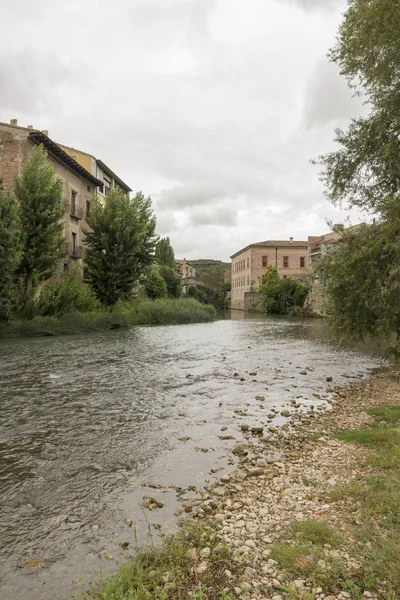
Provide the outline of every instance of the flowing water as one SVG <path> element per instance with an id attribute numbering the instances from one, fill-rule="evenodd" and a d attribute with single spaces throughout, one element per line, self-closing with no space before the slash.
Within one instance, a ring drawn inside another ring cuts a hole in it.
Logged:
<path id="1" fill-rule="evenodd" d="M 332 344 L 321 320 L 298 320 L 251 317 L 232 311 L 232 318 L 207 324 L 155 327 L 137 327 L 132 330 L 91 335 L 0 342 L 0 600 L 65 600 L 86 587 L 100 573 L 107 575 L 115 571 L 117 563 L 128 555 L 118 544 L 126 539 L 132 546 L 152 530 L 152 523 L 162 523 L 164 531 L 173 530 L 176 522 L 173 513 L 179 507 L 174 486 L 202 485 L 215 464 L 227 469 L 233 441 L 219 440 L 222 426 L 239 440 L 238 423 L 233 410 L 248 406 L 254 422 L 262 422 L 271 407 L 285 407 L 298 395 L 304 404 L 318 404 L 312 393 L 326 394 L 326 376 L 333 377 L 333 385 L 347 383 L 367 375 L 383 363 L 376 352 L 340 350 Z M 163 508 L 150 512 L 141 508 L 142 494 L 151 493 L 166 502 Z M 166 489 L 154 490 L 142 486 L 149 483 L 165 485 Z M 265 396 L 264 409 L 255 399 L 256 394 Z M 136 527 L 131 529 L 123 522 L 131 518 Z M 192 438 L 186 442 L 178 441 L 184 435 Z"/>

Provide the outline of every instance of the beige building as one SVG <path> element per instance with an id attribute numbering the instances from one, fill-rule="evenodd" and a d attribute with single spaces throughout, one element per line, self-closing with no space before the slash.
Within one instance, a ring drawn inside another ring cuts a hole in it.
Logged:
<path id="1" fill-rule="evenodd" d="M 0 123 L 0 177 L 3 181 L 3 186 L 6 192 L 13 192 L 15 174 L 21 174 L 33 148 L 42 144 L 48 153 L 48 160 L 53 167 L 58 178 L 63 182 L 65 214 L 64 221 L 64 232 L 66 256 L 65 262 L 66 266 L 70 260 L 78 260 L 83 258 L 83 229 L 87 227 L 86 218 L 90 213 L 92 200 L 97 192 L 97 188 L 104 183 L 84 168 L 57 144 L 49 138 L 47 131 L 34 130 L 32 126 L 24 127 L 18 126 L 17 120 L 13 119 L 10 124 Z"/>
<path id="2" fill-rule="evenodd" d="M 97 190 L 98 197 L 101 199 L 107 196 L 112 189 L 119 188 L 128 197 L 132 189 L 108 167 L 104 162 L 85 152 L 61 144 L 57 144 L 79 164 L 93 175 L 97 179 L 101 181 L 101 184 Z"/>
<path id="3" fill-rule="evenodd" d="M 248 310 L 257 299 L 257 290 L 261 279 L 269 266 L 277 267 L 280 278 L 296 279 L 303 281 L 307 279 L 308 263 L 308 241 L 295 241 L 291 237 L 289 241 L 278 241 L 270 240 L 252 244 L 237 252 L 231 256 L 231 309 Z"/>
<path id="4" fill-rule="evenodd" d="M 176 265 L 176 269 L 179 276 L 181 280 L 181 285 L 182 295 L 186 295 L 189 287 L 194 286 L 203 285 L 199 278 L 196 271 L 195 267 L 192 265 L 185 259 L 181 260 L 177 259 L 175 261 Z"/>

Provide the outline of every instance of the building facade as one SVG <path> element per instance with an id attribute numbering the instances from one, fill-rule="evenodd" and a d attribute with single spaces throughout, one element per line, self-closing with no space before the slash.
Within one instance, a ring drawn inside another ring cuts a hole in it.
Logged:
<path id="1" fill-rule="evenodd" d="M 106 197 L 112 189 L 119 188 L 128 197 L 132 189 L 120 178 L 102 161 L 96 158 L 92 155 L 74 148 L 59 144 L 61 148 L 79 164 L 93 175 L 94 177 L 102 182 L 97 191 L 98 197 L 101 199 Z"/>
<path id="2" fill-rule="evenodd" d="M 249 245 L 231 256 L 231 309 L 248 310 L 257 299 L 257 291 L 262 277 L 270 266 L 277 267 L 280 278 L 297 279 L 304 282 L 307 278 L 308 264 L 308 241 L 295 241 L 291 237 L 289 241 L 278 241 L 270 240 Z"/>
<path id="3" fill-rule="evenodd" d="M 64 194 L 63 199 L 65 210 L 63 235 L 64 233 L 66 257 L 64 261 L 66 266 L 71 260 L 79 260 L 83 258 L 84 250 L 83 246 L 84 236 L 83 231 L 87 226 L 86 219 L 90 212 L 92 200 L 102 182 L 83 167 L 49 138 L 47 131 L 34 130 L 33 127 L 20 127 L 14 118 L 9 124 L 0 123 L 0 176 L 5 191 L 13 194 L 15 174 L 21 175 L 24 168 L 34 147 L 42 144 L 47 152 L 49 162 L 55 170 L 57 176 L 63 183 Z"/>
<path id="4" fill-rule="evenodd" d="M 196 271 L 195 267 L 188 262 L 184 258 L 183 260 L 175 259 L 177 273 L 181 280 L 181 287 L 182 295 L 186 295 L 189 287 L 194 286 L 203 285 L 199 278 Z"/>

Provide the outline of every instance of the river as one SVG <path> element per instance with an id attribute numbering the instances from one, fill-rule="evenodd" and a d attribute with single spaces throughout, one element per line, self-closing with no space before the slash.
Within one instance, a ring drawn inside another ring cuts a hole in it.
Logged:
<path id="1" fill-rule="evenodd" d="M 212 323 L 157 327 L 137 327 L 130 330 L 100 334 L 0 342 L 0 599 L 65 600 L 89 585 L 96 575 L 115 572 L 116 563 L 129 555 L 118 544 L 127 539 L 132 546 L 153 530 L 152 523 L 161 523 L 164 531 L 172 531 L 176 525 L 175 511 L 179 506 L 173 486 L 202 486 L 216 464 L 227 470 L 233 441 L 219 439 L 222 426 L 239 440 L 238 423 L 233 410 L 248 406 L 253 423 L 262 422 L 271 407 L 286 407 L 297 396 L 304 405 L 320 402 L 313 394 L 329 396 L 327 377 L 333 377 L 333 385 L 348 383 L 366 375 L 383 363 L 378 352 L 340 349 L 330 342 L 323 320 L 265 318 L 232 311 L 232 316 Z M 163 484 L 166 490 L 155 490 L 166 506 L 151 512 L 141 507 L 142 495 L 154 491 L 141 484 Z M 127 527 L 125 519 L 131 519 L 136 527 Z M 263 404 L 255 400 L 256 396 L 266 396 Z M 185 435 L 192 438 L 185 442 L 178 440 Z"/>

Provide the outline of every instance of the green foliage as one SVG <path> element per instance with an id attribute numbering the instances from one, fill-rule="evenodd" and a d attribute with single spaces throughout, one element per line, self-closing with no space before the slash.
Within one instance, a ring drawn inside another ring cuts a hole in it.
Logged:
<path id="1" fill-rule="evenodd" d="M 113 189 L 106 198 L 104 206 L 98 201 L 93 208 L 88 223 L 92 230 L 86 232 L 87 257 L 87 277 L 101 303 L 107 307 L 113 306 L 118 300 L 127 299 L 131 296 L 133 285 L 152 261 L 155 244 L 155 232 L 156 220 L 153 214 L 150 198 L 145 198 L 143 194 L 139 191 L 132 200 L 126 196 L 118 189 Z"/>
<path id="2" fill-rule="evenodd" d="M 186 524 L 175 536 L 166 536 L 158 548 L 138 549 L 132 559 L 125 564 L 120 565 L 117 575 L 111 579 L 104 581 L 83 595 L 83 600 L 185 600 L 189 598 L 200 600 L 228 600 L 232 597 L 225 592 L 225 588 L 239 583 L 239 578 L 244 568 L 231 554 L 227 546 L 220 544 L 212 528 L 190 524 Z M 186 553 L 194 548 L 199 553 L 205 547 L 211 548 L 212 557 L 207 570 L 201 577 L 196 574 L 191 562 L 187 560 Z M 225 573 L 228 568 L 233 577 L 229 579 Z"/>
<path id="3" fill-rule="evenodd" d="M 341 338 L 349 338 L 362 341 L 365 336 L 383 335 L 390 336 L 394 333 L 399 345 L 400 326 L 400 217 L 369 226 L 362 226 L 348 230 L 343 233 L 343 243 L 336 247 L 322 258 L 320 265 L 322 283 L 326 299 L 326 309 L 331 326 Z"/>
<path id="4" fill-rule="evenodd" d="M 299 281 L 291 279 L 280 279 L 277 268 L 270 265 L 262 278 L 261 283 L 258 289 L 259 295 L 259 306 L 263 312 L 275 314 L 288 314 L 299 310 L 303 307 L 308 291 L 308 287 Z"/>
<path id="5" fill-rule="evenodd" d="M 174 268 L 167 266 L 160 266 L 158 270 L 159 273 L 166 283 L 168 293 L 168 297 L 173 298 L 179 298 L 181 294 L 181 281 L 178 275 L 174 265 Z"/>
<path id="6" fill-rule="evenodd" d="M 0 321 L 8 321 L 17 304 L 18 292 L 15 280 L 15 274 L 21 258 L 21 227 L 16 203 L 14 198 L 9 195 L 5 195 L 0 189 Z"/>
<path id="7" fill-rule="evenodd" d="M 158 300 L 141 299 L 129 302 L 118 301 L 113 311 L 79 312 L 69 312 L 60 317 L 49 316 L 45 317 L 39 316 L 27 321 L 12 321 L 6 324 L 0 324 L 0 338 L 17 337 L 52 336 L 68 334 L 77 334 L 131 327 L 137 325 L 173 325 L 203 322 L 209 322 L 215 319 L 216 313 L 212 306 L 200 304 L 197 300 L 184 298 L 176 299 L 169 299 L 163 298 Z"/>
<path id="8" fill-rule="evenodd" d="M 23 234 L 22 239 L 22 256 L 19 269 L 23 282 L 24 309 L 29 312 L 29 306 L 32 301 L 35 286 L 50 277 L 56 268 L 61 255 L 60 248 L 62 242 L 63 218 L 64 211 L 62 202 L 63 196 L 63 183 L 56 178 L 54 169 L 48 161 L 46 151 L 41 147 L 34 147 L 21 176 L 17 176 L 15 182 L 15 193 L 19 206 L 20 217 Z"/>
<path id="9" fill-rule="evenodd" d="M 377 420 L 382 421 L 389 423 L 398 423 L 400 420 L 400 406 L 385 405 L 381 405 L 373 408 L 368 409 L 367 412 L 369 415 L 374 416 Z"/>
<path id="10" fill-rule="evenodd" d="M 325 260 L 324 268 L 326 272 L 325 285 L 332 325 L 341 336 L 362 339 L 367 335 L 389 334 L 394 331 L 398 338 L 400 330 L 399 282 L 400 278 L 400 160 L 399 146 L 400 122 L 398 117 L 400 106 L 400 4 L 398 0 L 350 0 L 334 47 L 329 56 L 339 67 L 341 72 L 358 94 L 365 96 L 371 112 L 365 117 L 353 120 L 346 131 L 336 130 L 337 150 L 319 158 L 323 169 L 321 175 L 327 197 L 335 204 L 347 204 L 377 215 L 380 220 L 376 226 L 359 230 L 356 234 L 346 237 L 343 247 Z"/>
<path id="11" fill-rule="evenodd" d="M 333 546 L 337 545 L 341 542 L 335 533 L 332 528 L 328 526 L 325 522 L 315 519 L 305 521 L 296 523 L 293 528 L 294 533 L 299 540 L 303 542 L 309 542 L 318 545 L 323 545 L 327 543 Z"/>
<path id="12" fill-rule="evenodd" d="M 221 310 L 225 308 L 226 297 L 227 293 L 231 288 L 231 283 L 222 283 L 215 289 L 200 285 L 194 286 L 189 286 L 187 294 L 191 297 L 196 298 L 200 302 L 213 305 L 216 309 Z"/>
<path id="13" fill-rule="evenodd" d="M 170 243 L 169 237 L 161 238 L 157 241 L 155 249 L 155 260 L 157 264 L 161 266 L 165 266 L 175 270 L 175 256 L 174 251 Z"/>
<path id="14" fill-rule="evenodd" d="M 168 297 L 168 290 L 166 282 L 156 269 L 152 269 L 147 277 L 145 285 L 145 291 L 148 297 L 153 300 L 160 298 Z"/>
<path id="15" fill-rule="evenodd" d="M 39 296 L 36 302 L 35 313 L 39 316 L 54 316 L 59 317 L 65 314 L 75 312 L 93 312 L 101 310 L 101 303 L 97 299 L 91 287 L 83 281 L 82 267 L 77 265 L 65 273 L 60 273 L 54 277 L 41 288 Z"/>

